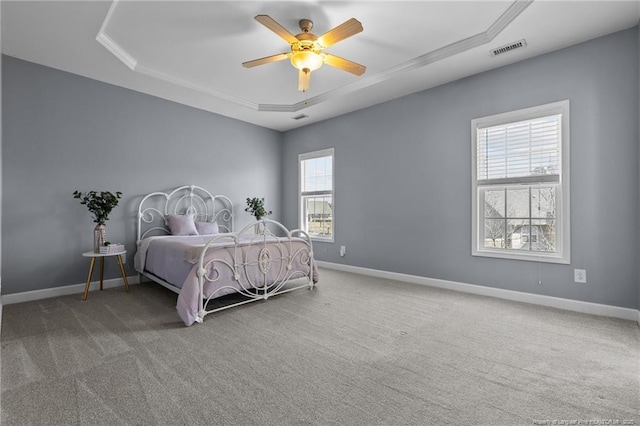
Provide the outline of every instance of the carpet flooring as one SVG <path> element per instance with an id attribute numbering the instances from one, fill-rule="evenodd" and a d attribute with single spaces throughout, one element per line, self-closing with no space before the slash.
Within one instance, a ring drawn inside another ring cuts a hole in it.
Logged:
<path id="1" fill-rule="evenodd" d="M 640 424 L 640 329 L 635 322 L 588 315 L 323 269 L 317 289 L 304 289 L 207 316 L 204 323 L 185 328 L 175 310 L 176 295 L 151 282 L 132 286 L 129 295 L 121 288 L 90 292 L 87 302 L 74 295 L 4 306 L 1 339 L 2 425 L 479 425 Z"/>

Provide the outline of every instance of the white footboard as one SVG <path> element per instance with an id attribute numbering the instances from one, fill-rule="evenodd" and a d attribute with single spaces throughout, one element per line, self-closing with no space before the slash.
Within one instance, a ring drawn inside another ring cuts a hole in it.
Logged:
<path id="1" fill-rule="evenodd" d="M 272 296 L 284 293 L 305 287 L 312 289 L 317 281 L 317 273 L 313 253 L 312 241 L 306 232 L 298 229 L 291 231 L 276 221 L 263 219 L 233 235 L 235 244 L 224 249 L 211 253 L 210 249 L 222 236 L 213 237 L 201 251 L 197 273 L 200 293 L 197 322 L 202 322 L 204 317 L 208 314 L 259 300 L 265 300 Z M 245 300 L 208 310 L 207 306 L 212 299 L 228 293 L 240 293 Z"/>

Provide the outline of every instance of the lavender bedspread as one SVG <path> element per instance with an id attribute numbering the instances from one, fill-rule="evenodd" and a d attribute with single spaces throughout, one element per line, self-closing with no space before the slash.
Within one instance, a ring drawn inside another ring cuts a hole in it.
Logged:
<path id="1" fill-rule="evenodd" d="M 271 237 L 266 242 L 251 235 L 242 236 L 236 245 L 231 234 L 219 234 L 206 253 L 204 262 L 207 278 L 204 285 L 204 298 L 216 298 L 245 289 L 260 288 L 292 278 L 308 276 L 310 272 L 308 248 L 304 240 L 297 238 L 292 239 Z M 199 267 L 200 255 L 207 242 L 211 240 L 212 236 L 160 236 L 147 238 L 139 242 L 134 261 L 136 270 L 140 272 L 149 272 L 181 289 L 177 300 L 177 310 L 184 323 L 188 326 L 192 325 L 198 317 L 198 304 L 200 293 L 197 272 Z M 313 261 L 313 283 L 318 281 L 317 268 Z"/>

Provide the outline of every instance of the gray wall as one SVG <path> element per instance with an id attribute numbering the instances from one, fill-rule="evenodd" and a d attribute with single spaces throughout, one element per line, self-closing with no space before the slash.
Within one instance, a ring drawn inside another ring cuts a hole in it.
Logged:
<path id="1" fill-rule="evenodd" d="M 0 132 L 0 228 L 1 230 L 2 218 L 2 132 Z M 0 294 L 2 294 L 2 289 L 1 285 L 2 277 L 2 236 L 0 232 Z M 2 129 L 2 107 L 0 104 L 0 129 Z M 2 300 L 0 300 L 0 324 L 2 319 Z M 0 65 L 0 83 L 2 80 L 2 68 Z M 2 84 L 0 84 L 0 99 L 2 99 Z M 0 47 L 2 44 L 0 35 L 0 37 Z M 1 12 L 0 14 L 0 22 L 1 20 Z"/>
<path id="2" fill-rule="evenodd" d="M 336 118 L 285 133 L 283 199 L 286 225 L 297 226 L 297 154 L 335 146 L 335 243 L 316 243 L 315 252 L 320 260 L 440 279 L 626 307 L 638 307 L 638 219 L 639 215 L 638 66 L 638 29 L 634 28 L 572 47 L 481 74 Z M 563 99 L 571 100 L 571 223 L 572 265 L 564 265 L 471 257 L 471 119 Z M 573 268 L 587 269 L 587 284 L 573 283 Z M 340 245 L 346 245 L 347 256 L 339 257 Z M 537 285 L 540 273 L 542 286 Z"/>
<path id="3" fill-rule="evenodd" d="M 278 220 L 281 203 L 281 133 L 248 124 L 139 93 L 9 57 L 2 56 L 3 174 L 2 235 L 3 245 L 12 249 L 2 251 L 3 294 L 7 294 L 80 283 L 86 280 L 89 261 L 80 254 L 92 249 L 92 230 L 95 225 L 85 207 L 72 197 L 73 190 L 123 191 L 124 196 L 107 223 L 107 236 L 110 241 L 126 243 L 129 254 L 126 271 L 134 275 L 132 255 L 135 251 L 135 218 L 139 199 L 147 193 L 158 190 L 168 190 L 184 184 L 197 184 L 217 193 L 228 195 L 236 204 L 236 226 L 243 226 L 252 220 L 243 210 L 245 197 L 264 196 Z M 106 278 L 118 277 L 117 267 L 107 260 Z"/>
<path id="4" fill-rule="evenodd" d="M 130 255 L 134 252 L 136 204 L 142 194 L 193 182 L 233 197 L 241 227 L 252 219 L 242 211 L 247 196 L 265 196 L 276 219 L 297 227 L 297 154 L 334 146 L 336 150 L 336 243 L 315 243 L 319 260 L 626 307 L 640 307 L 639 255 L 637 221 L 640 208 L 639 165 L 640 37 L 636 28 L 282 134 L 128 90 L 3 56 L 2 227 L 2 255 L 3 295 L 85 282 L 88 261 L 79 254 L 91 248 L 93 224 L 86 209 L 70 196 L 73 190 L 121 190 L 126 194 L 107 224 L 110 240 L 126 242 Z M 571 99 L 572 265 L 559 265 L 471 257 L 470 121 L 474 118 L 563 99 Z M 587 285 L 573 284 L 573 268 L 587 268 Z M 108 265 L 107 278 L 119 276 L 113 265 Z M 339 245 L 347 246 L 347 257 L 339 257 Z M 131 255 L 126 269 L 133 275 Z"/>

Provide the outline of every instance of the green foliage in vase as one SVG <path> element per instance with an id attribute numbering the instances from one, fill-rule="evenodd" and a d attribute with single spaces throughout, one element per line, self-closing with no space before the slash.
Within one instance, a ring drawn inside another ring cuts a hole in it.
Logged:
<path id="1" fill-rule="evenodd" d="M 247 198 L 246 201 L 248 207 L 244 210 L 252 215 L 256 217 L 257 220 L 261 220 L 262 218 L 272 214 L 272 211 L 267 211 L 264 206 L 264 198 L 259 198 L 256 197 L 252 198 Z"/>
<path id="2" fill-rule="evenodd" d="M 80 199 L 80 203 L 87 206 L 94 219 L 94 222 L 104 226 L 113 208 L 117 206 L 122 195 L 120 191 L 113 193 L 106 191 L 100 192 L 94 191 L 84 192 L 74 191 L 73 195 L 75 199 Z"/>

